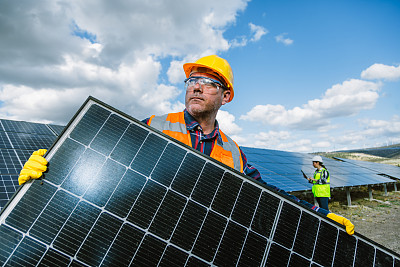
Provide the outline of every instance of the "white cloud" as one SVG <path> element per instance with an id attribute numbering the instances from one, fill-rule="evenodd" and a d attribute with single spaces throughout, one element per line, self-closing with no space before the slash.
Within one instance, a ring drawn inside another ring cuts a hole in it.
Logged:
<path id="1" fill-rule="evenodd" d="M 24 118 L 30 118 L 29 121 L 35 122 L 65 124 L 72 116 L 88 96 L 84 90 L 80 90 L 77 88 L 72 88 L 58 91 L 50 89 L 43 89 L 37 90 L 23 86 L 6 85 L 0 91 L 0 101 L 4 101 L 3 105 L 0 108 L 0 113 L 2 118 L 17 120 L 20 120 Z"/>
<path id="2" fill-rule="evenodd" d="M 289 142 L 282 143 L 276 146 L 275 149 L 287 151 L 296 152 L 308 152 L 312 151 L 312 141 L 308 139 L 300 139 L 296 140 Z"/>
<path id="3" fill-rule="evenodd" d="M 291 109 L 287 109 L 281 105 L 258 105 L 251 109 L 246 115 L 242 115 L 240 119 L 252 121 L 259 121 L 265 124 L 274 125 L 285 126 L 298 129 L 314 129 L 328 124 L 330 118 L 349 116 L 353 115 L 364 109 L 369 109 L 373 108 L 379 96 L 377 92 L 381 88 L 381 83 L 376 83 L 354 79 L 333 86 L 325 92 L 324 96 L 320 99 L 314 99 L 309 101 L 301 107 L 295 107 Z"/>
<path id="4" fill-rule="evenodd" d="M 181 63 L 191 61 L 200 55 L 215 54 L 230 49 L 229 41 L 222 36 L 228 25 L 234 24 L 238 13 L 246 8 L 247 0 L 214 1 L 204 0 L 200 9 L 197 1 L 114 1 L 112 5 L 107 0 L 93 1 L 62 0 L 58 1 L 43 0 L 38 2 L 26 1 L 18 2 L 6 0 L 2 2 L 0 12 L 1 37 L 0 48 L 0 116 L 16 119 L 40 121 L 49 120 L 66 123 L 87 96 L 91 95 L 139 119 L 152 115 L 183 109 L 183 103 L 176 99 L 182 90 L 171 85 L 180 82 L 184 76 Z M 163 69 L 161 64 L 163 60 L 170 63 L 169 67 Z M 164 77 L 168 77 L 167 84 Z"/>
<path id="5" fill-rule="evenodd" d="M 322 151 L 331 146 L 331 143 L 328 141 L 321 141 L 315 142 L 308 138 L 302 138 L 294 135 L 287 131 L 270 131 L 268 132 L 261 132 L 253 136 L 254 142 L 248 146 L 252 146 L 261 148 L 281 150 L 288 151 L 297 152 L 301 152 Z"/>
<path id="6" fill-rule="evenodd" d="M 0 88 L 0 99 L 3 103 L 0 113 L 4 117 L 11 117 L 15 119 L 26 118 L 33 120 L 50 120 L 66 122 L 89 95 L 93 96 L 107 103 L 113 103 L 129 114 L 134 114 L 139 118 L 143 118 L 152 114 L 160 114 L 172 111 L 176 111 L 177 107 L 183 108 L 183 104 L 174 100 L 180 91 L 175 87 L 156 83 L 161 68 L 160 64 L 150 57 L 138 60 L 133 64 L 129 65 L 121 64 L 117 70 L 89 63 L 67 56 L 63 65 L 48 72 L 58 78 L 59 86 L 55 88 L 46 87 L 38 88 L 23 86 L 6 85 Z M 54 112 L 62 108 L 63 112 Z M 65 87 L 60 88 L 61 83 Z"/>
<path id="7" fill-rule="evenodd" d="M 250 40 L 250 41 L 255 42 L 260 40 L 262 36 L 263 36 L 268 33 L 268 30 L 261 26 L 256 25 L 252 23 L 249 23 L 249 25 L 251 32 L 253 35 L 253 36 Z"/>
<path id="8" fill-rule="evenodd" d="M 285 35 L 287 35 L 287 33 L 282 33 L 284 34 L 281 34 L 277 36 L 275 36 L 275 40 L 279 43 L 282 43 L 287 46 L 293 44 L 294 41 L 293 40 L 289 38 L 285 38 Z"/>
<path id="9" fill-rule="evenodd" d="M 329 148 L 331 145 L 332 144 L 328 141 L 318 141 L 320 142 L 316 142 L 312 144 L 312 147 L 315 149 L 320 149 Z"/>
<path id="10" fill-rule="evenodd" d="M 243 47 L 247 45 L 248 41 L 246 37 L 244 36 L 240 36 L 235 39 L 234 39 L 230 42 L 230 46 L 233 48 L 238 47 Z"/>
<path id="11" fill-rule="evenodd" d="M 395 137 L 399 137 L 400 135 L 400 118 L 398 115 L 394 115 L 390 120 L 380 120 L 366 119 L 360 120 L 361 125 L 364 126 L 364 131 L 362 132 L 367 138 L 379 136 L 382 137 L 382 136 L 388 138 Z"/>
<path id="12" fill-rule="evenodd" d="M 287 131 L 270 131 L 268 132 L 261 132 L 257 134 L 255 134 L 253 138 L 254 146 L 264 148 L 269 148 L 278 146 L 281 142 L 282 141 L 288 140 L 291 138 L 291 134 Z"/>
<path id="13" fill-rule="evenodd" d="M 253 24 L 254 23 L 249 23 L 250 30 L 250 34 L 252 35 L 249 40 L 246 36 L 239 36 L 232 40 L 231 40 L 229 44 L 231 48 L 239 47 L 243 47 L 247 45 L 249 41 L 251 42 L 255 42 L 259 41 L 262 37 L 268 33 L 268 30 L 265 28 L 261 26 Z"/>
<path id="14" fill-rule="evenodd" d="M 362 128 L 356 129 L 343 131 L 342 135 L 328 137 L 330 143 L 334 144 L 336 146 L 336 150 L 354 149 L 371 147 L 385 145 L 393 143 L 400 143 L 400 117 L 396 115 L 389 120 L 361 119 L 358 120 L 359 126 Z"/>
<path id="15" fill-rule="evenodd" d="M 220 110 L 219 110 L 217 114 L 217 118 L 219 125 L 220 129 L 225 133 L 229 135 L 234 135 L 239 134 L 242 130 L 235 122 L 235 116 L 226 111 Z"/>
<path id="16" fill-rule="evenodd" d="M 182 83 L 183 82 L 185 78 L 185 74 L 183 70 L 182 65 L 188 61 L 180 60 L 182 61 L 173 60 L 173 62 L 172 60 L 168 69 L 167 74 L 169 82 L 173 83 L 174 84 L 181 82 Z"/>
<path id="17" fill-rule="evenodd" d="M 324 135 L 328 134 L 332 131 L 341 127 L 341 125 L 335 124 L 331 124 L 329 125 L 324 125 L 324 127 L 318 128 L 318 132 Z"/>
<path id="18" fill-rule="evenodd" d="M 232 134 L 234 135 L 229 135 L 229 137 L 233 139 L 239 146 L 248 146 L 246 145 L 247 139 L 247 138 L 243 136 L 239 135 L 238 135 Z"/>
<path id="19" fill-rule="evenodd" d="M 390 66 L 376 63 L 371 66 L 365 70 L 361 72 L 361 77 L 364 79 L 372 80 L 377 79 L 383 79 L 391 81 L 394 81 L 400 79 L 400 66 L 394 67 L 396 66 Z"/>

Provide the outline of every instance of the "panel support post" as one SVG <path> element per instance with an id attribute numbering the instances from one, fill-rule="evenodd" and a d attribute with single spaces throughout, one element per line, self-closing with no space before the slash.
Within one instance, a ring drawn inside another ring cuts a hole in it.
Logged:
<path id="1" fill-rule="evenodd" d="M 387 185 L 388 184 L 383 184 L 384 190 L 384 196 L 388 196 Z"/>
<path id="2" fill-rule="evenodd" d="M 351 202 L 350 189 L 349 187 L 346 187 L 346 191 L 347 201 L 349 208 L 351 206 Z"/>
<path id="3" fill-rule="evenodd" d="M 394 191 L 397 192 L 397 182 L 395 182 L 394 185 Z"/>
<path id="4" fill-rule="evenodd" d="M 373 200 L 372 189 L 371 185 L 368 185 L 369 199 L 371 202 Z"/>

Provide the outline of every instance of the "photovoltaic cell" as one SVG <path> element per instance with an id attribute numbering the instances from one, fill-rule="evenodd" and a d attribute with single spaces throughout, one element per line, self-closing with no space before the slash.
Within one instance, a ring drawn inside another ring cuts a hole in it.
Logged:
<path id="1" fill-rule="evenodd" d="M 17 189 L 19 185 L 18 184 L 18 175 L 14 174 L 13 175 L 9 174 L 0 174 L 0 209 L 5 206 L 8 201 L 12 196 Z"/>
<path id="2" fill-rule="evenodd" d="M 21 163 L 21 166 L 28 161 L 29 158 L 35 150 L 18 150 L 16 149 L 14 150 L 18 157 Z M 17 173 L 19 173 L 18 171 Z"/>
<path id="3" fill-rule="evenodd" d="M 10 139 L 12 146 L 12 148 L 18 149 L 29 150 L 35 150 L 43 148 L 49 148 L 53 143 L 56 139 L 56 135 L 36 135 L 25 133 L 20 133 L 8 132 L 7 134 Z"/>
<path id="4" fill-rule="evenodd" d="M 13 149 L 0 149 L 0 175 L 9 174 L 15 174 L 19 173 L 22 168 L 22 165 Z"/>
<path id="5" fill-rule="evenodd" d="M 49 169 L 42 181 L 36 180 L 25 185 L 1 213 L 0 220 L 0 261 L 2 265 L 84 266 L 212 266 L 333 266 L 343 266 L 380 264 L 390 266 L 399 261 L 399 255 L 360 235 L 348 236 L 342 227 L 252 180 L 228 167 L 126 116 L 97 100 L 89 98 L 45 157 L 49 160 Z"/>
<path id="6" fill-rule="evenodd" d="M 10 142 L 6 133 L 7 132 L 1 131 L 0 132 L 0 148 L 3 149 L 3 148 L 8 149 L 13 148 Z"/>

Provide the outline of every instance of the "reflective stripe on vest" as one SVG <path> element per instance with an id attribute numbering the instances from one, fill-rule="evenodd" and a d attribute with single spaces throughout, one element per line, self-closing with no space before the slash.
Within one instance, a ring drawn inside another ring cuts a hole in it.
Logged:
<path id="1" fill-rule="evenodd" d="M 158 130 L 159 130 L 175 139 L 189 146 L 192 146 L 191 142 L 190 133 L 187 131 L 184 118 L 183 111 L 182 114 L 182 119 L 181 116 L 177 116 L 172 114 L 180 114 L 178 113 L 173 113 L 167 114 L 160 116 L 156 116 L 154 115 L 150 117 L 148 124 L 149 125 Z"/>
<path id="2" fill-rule="evenodd" d="M 313 181 L 313 184 L 312 191 L 316 197 L 330 197 L 330 175 L 328 171 L 324 168 L 315 171 L 314 175 L 314 179 L 318 180 L 317 181 Z M 326 171 L 328 175 L 326 182 L 326 183 L 323 184 L 321 181 L 321 176 L 324 171 Z"/>
<path id="3" fill-rule="evenodd" d="M 178 113 L 170 113 L 165 115 L 159 116 L 151 116 L 147 124 L 159 130 L 177 140 L 187 145 L 192 147 L 192 145 L 189 131 L 187 130 L 184 118 L 184 112 L 180 112 Z M 227 136 L 220 130 L 221 137 L 222 141 L 222 145 L 218 144 L 217 139 L 216 140 L 212 151 L 210 156 L 215 159 L 243 173 L 243 162 L 240 151 L 238 146 L 232 139 Z"/>

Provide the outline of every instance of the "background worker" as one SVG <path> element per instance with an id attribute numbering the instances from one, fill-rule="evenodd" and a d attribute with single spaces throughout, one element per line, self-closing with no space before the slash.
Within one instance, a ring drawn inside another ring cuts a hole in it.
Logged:
<path id="1" fill-rule="evenodd" d="M 350 234 L 354 234 L 354 225 L 347 219 L 299 199 L 276 187 L 268 184 L 262 180 L 259 171 L 248 163 L 245 155 L 236 143 L 219 129 L 219 125 L 216 119 L 217 113 L 221 106 L 232 101 L 234 94 L 233 86 L 234 82 L 232 69 L 227 61 L 215 55 L 200 58 L 200 59 L 193 63 L 187 63 L 182 66 L 186 75 L 185 84 L 186 93 L 185 98 L 185 110 L 177 113 L 171 113 L 160 116 L 152 116 L 144 121 L 144 122 L 183 143 L 247 175 L 264 184 L 268 187 L 283 194 L 324 215 L 341 224 L 346 226 L 346 231 Z M 37 172 L 33 173 L 35 177 L 30 177 L 26 171 L 19 178 L 20 184 L 31 178 L 36 178 Z M 24 168 L 30 168 L 29 159 Z"/>
<path id="2" fill-rule="evenodd" d="M 313 184 L 312 191 L 317 202 L 320 207 L 326 210 L 329 210 L 328 206 L 328 202 L 330 197 L 330 175 L 327 169 L 323 164 L 322 157 L 317 155 L 313 157 L 312 162 L 314 168 L 316 168 L 313 178 L 308 177 L 308 181 Z"/>

